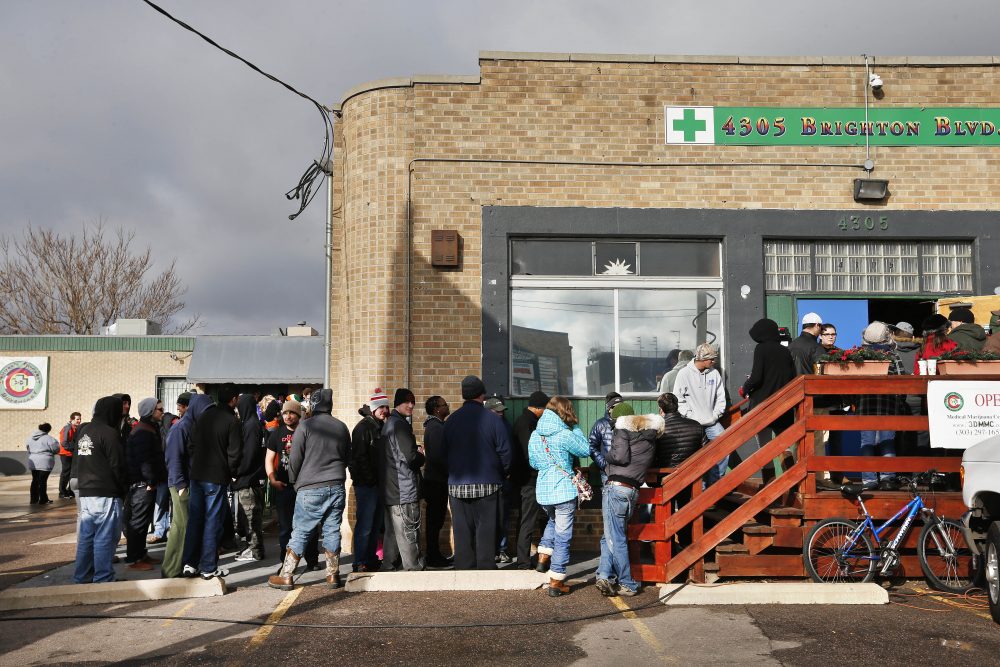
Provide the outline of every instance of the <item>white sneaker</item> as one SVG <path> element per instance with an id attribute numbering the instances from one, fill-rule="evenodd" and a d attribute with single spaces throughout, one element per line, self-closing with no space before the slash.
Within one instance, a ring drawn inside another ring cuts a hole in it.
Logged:
<path id="1" fill-rule="evenodd" d="M 201 572 L 200 575 L 203 580 L 210 580 L 217 577 L 222 578 L 228 576 L 229 572 L 227 569 L 218 568 L 213 572 Z"/>
<path id="2" fill-rule="evenodd" d="M 181 576 L 185 578 L 192 578 L 198 576 L 198 571 L 193 567 L 189 565 L 184 565 L 182 571 Z"/>

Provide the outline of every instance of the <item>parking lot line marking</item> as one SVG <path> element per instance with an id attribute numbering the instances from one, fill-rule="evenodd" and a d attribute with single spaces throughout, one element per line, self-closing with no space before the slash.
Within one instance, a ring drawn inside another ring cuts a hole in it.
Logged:
<path id="1" fill-rule="evenodd" d="M 301 593 L 304 588 L 300 587 L 289 592 L 280 602 L 268 618 L 265 625 L 259 628 L 251 639 L 250 644 L 251 648 L 255 648 L 264 642 L 273 630 L 274 624 L 280 621 Z"/>
<path id="2" fill-rule="evenodd" d="M 46 570 L 24 570 L 22 571 L 4 572 L 0 572 L 0 576 L 9 576 L 29 574 L 40 574 L 46 572 Z"/>
<path id="3" fill-rule="evenodd" d="M 162 623 L 161 627 L 168 627 L 173 624 L 175 620 L 186 613 L 195 606 L 195 602 L 190 602 L 183 607 L 174 614 L 172 618 L 167 620 Z"/>
<path id="4" fill-rule="evenodd" d="M 623 600 L 619 597 L 609 597 L 608 600 L 616 607 L 623 612 L 622 616 L 629 621 L 644 640 L 654 651 L 656 654 L 665 660 L 671 660 L 666 654 L 662 645 L 650 629 L 646 626 Z"/>

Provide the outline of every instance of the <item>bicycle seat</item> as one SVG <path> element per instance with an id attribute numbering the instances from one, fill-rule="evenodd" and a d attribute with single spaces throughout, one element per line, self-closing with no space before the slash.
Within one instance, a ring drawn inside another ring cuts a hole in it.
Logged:
<path id="1" fill-rule="evenodd" d="M 843 496 L 851 500 L 857 500 L 866 489 L 863 484 L 847 484 L 840 487 L 840 490 Z"/>

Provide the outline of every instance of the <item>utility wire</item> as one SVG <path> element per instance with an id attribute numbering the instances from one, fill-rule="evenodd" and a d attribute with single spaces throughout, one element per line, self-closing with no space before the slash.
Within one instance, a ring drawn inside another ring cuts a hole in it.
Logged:
<path id="1" fill-rule="evenodd" d="M 325 135 L 321 161 L 314 161 L 307 169 L 296 186 L 284 194 L 288 200 L 300 199 L 300 207 L 297 212 L 289 216 L 289 220 L 295 220 L 309 204 L 319 191 L 313 189 L 315 182 L 321 173 L 328 175 L 332 175 L 332 151 L 333 123 L 330 115 L 332 111 L 313 98 L 278 78 L 264 71 L 254 64 L 231 50 L 224 47 L 211 38 L 187 23 L 175 17 L 161 7 L 149 0 L 142 0 L 148 6 L 183 28 L 197 35 L 210 44 L 233 58 L 243 63 L 256 72 L 282 86 L 289 91 L 311 102 L 317 109 L 323 118 Z"/>

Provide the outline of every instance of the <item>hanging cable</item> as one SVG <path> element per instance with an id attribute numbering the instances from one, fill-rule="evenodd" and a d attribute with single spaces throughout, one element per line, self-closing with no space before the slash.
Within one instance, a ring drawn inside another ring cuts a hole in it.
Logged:
<path id="1" fill-rule="evenodd" d="M 183 28 L 197 35 L 210 44 L 233 58 L 243 63 L 256 72 L 312 103 L 320 113 L 323 119 L 325 136 L 320 159 L 315 161 L 308 167 L 296 186 L 285 193 L 286 199 L 291 200 L 296 199 L 300 201 L 298 211 L 289 216 L 289 220 L 294 220 L 302 213 L 319 191 L 313 187 L 320 174 L 332 175 L 333 136 L 334 130 L 331 110 L 320 103 L 312 97 L 298 90 L 289 84 L 266 72 L 231 50 L 222 46 L 214 40 L 187 23 L 175 17 L 161 7 L 149 0 L 142 0 L 148 6 Z"/>

